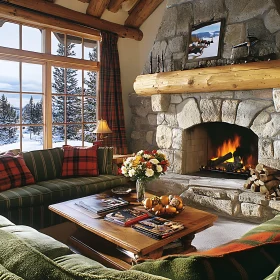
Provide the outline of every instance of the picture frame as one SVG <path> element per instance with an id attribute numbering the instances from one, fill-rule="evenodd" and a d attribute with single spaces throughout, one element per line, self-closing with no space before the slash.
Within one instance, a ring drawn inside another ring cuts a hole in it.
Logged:
<path id="1" fill-rule="evenodd" d="M 224 19 L 218 19 L 220 20 L 211 21 L 200 24 L 192 27 L 188 43 L 187 50 L 187 62 L 193 62 L 202 60 L 217 59 L 221 57 L 222 45 L 224 33 Z"/>

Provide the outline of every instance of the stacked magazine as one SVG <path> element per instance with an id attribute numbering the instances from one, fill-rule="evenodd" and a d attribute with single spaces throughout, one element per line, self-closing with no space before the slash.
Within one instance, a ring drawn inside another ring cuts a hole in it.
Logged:
<path id="1" fill-rule="evenodd" d="M 120 209 L 111 213 L 107 214 L 104 218 L 104 220 L 105 220 L 118 224 L 122 226 L 129 226 L 139 221 L 147 218 L 151 216 L 150 215 L 147 211 L 143 211 L 133 208 L 123 208 L 125 209 Z"/>
<path id="2" fill-rule="evenodd" d="M 94 195 L 84 198 L 83 198 L 77 202 L 75 204 L 87 210 L 96 214 L 105 214 L 109 212 L 113 211 L 129 204 L 129 202 L 119 197 L 115 197 L 105 196 L 101 194 L 96 194 L 98 195 Z"/>
<path id="3" fill-rule="evenodd" d="M 184 229 L 184 225 L 181 223 L 165 219 L 160 217 L 155 216 L 150 218 L 140 221 L 136 224 L 132 225 L 132 226 L 135 230 L 148 236 L 155 239 L 162 239 L 168 237 L 177 232 L 183 229 Z"/>

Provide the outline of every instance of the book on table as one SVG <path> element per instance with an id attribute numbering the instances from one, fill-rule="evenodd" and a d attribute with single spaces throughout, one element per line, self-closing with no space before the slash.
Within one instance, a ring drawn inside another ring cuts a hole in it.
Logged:
<path id="1" fill-rule="evenodd" d="M 96 214 L 105 214 L 109 212 L 113 211 L 122 207 L 125 206 L 129 205 L 129 202 L 119 197 L 112 197 L 107 195 L 101 194 L 96 194 L 98 195 L 94 195 L 84 198 L 75 203 L 76 205 Z"/>
<path id="2" fill-rule="evenodd" d="M 122 226 L 129 226 L 139 221 L 147 218 L 151 216 L 150 215 L 147 211 L 142 211 L 138 209 L 132 208 L 123 208 L 107 214 L 104 218 L 104 220 L 105 220 L 118 224 Z"/>
<path id="3" fill-rule="evenodd" d="M 140 221 L 136 224 L 132 225 L 132 226 L 135 230 L 148 236 L 155 239 L 162 239 L 168 237 L 177 232 L 185 228 L 183 224 L 178 222 L 172 221 L 161 217 L 153 216 L 155 217 L 148 218 L 144 220 Z"/>

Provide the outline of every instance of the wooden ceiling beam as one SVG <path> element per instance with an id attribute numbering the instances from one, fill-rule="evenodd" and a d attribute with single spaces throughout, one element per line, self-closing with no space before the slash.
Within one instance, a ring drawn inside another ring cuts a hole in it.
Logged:
<path id="1" fill-rule="evenodd" d="M 54 28 L 58 31 L 67 32 L 72 35 L 81 36 L 80 34 L 90 35 L 94 37 L 95 40 L 100 40 L 100 33 L 98 30 L 80 25 L 66 20 L 57 18 L 50 15 L 41 14 L 37 12 L 24 9 L 24 8 L 14 6 L 0 3 L 0 16 L 5 18 L 11 20 L 28 24 L 33 24 L 40 27 L 45 28 Z"/>
<path id="2" fill-rule="evenodd" d="M 4 2 L 16 5 L 36 11 L 72 21 L 84 26 L 95 28 L 95 29 L 115 33 L 121 37 L 134 39 L 139 41 L 143 39 L 143 34 L 141 30 L 134 28 L 128 27 L 101 19 L 96 18 L 64 7 L 56 4 L 50 3 L 44 0 L 2 0 Z"/>
<path id="3" fill-rule="evenodd" d="M 154 11 L 164 0 L 142 0 L 137 3 L 137 4 L 132 10 L 129 16 L 126 20 L 125 22 L 125 26 L 133 27 L 135 28 L 139 28 L 144 22 Z"/>
<path id="4" fill-rule="evenodd" d="M 114 13 L 117 13 L 120 8 L 121 8 L 121 4 L 126 0 L 111 0 L 108 6 L 108 10 Z"/>
<path id="5" fill-rule="evenodd" d="M 100 18 L 107 7 L 110 1 L 111 0 L 91 0 L 89 3 L 89 4 L 86 11 L 87 14 L 95 17 Z"/>

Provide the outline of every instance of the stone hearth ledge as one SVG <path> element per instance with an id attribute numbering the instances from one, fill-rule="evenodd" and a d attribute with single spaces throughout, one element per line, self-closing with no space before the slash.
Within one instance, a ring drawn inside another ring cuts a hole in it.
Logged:
<path id="1" fill-rule="evenodd" d="M 243 189 L 244 179 L 230 179 L 203 177 L 184 175 L 169 172 L 161 177 L 148 183 L 148 190 L 158 196 L 165 194 L 175 194 L 179 195 L 183 198 L 184 204 L 190 206 L 204 210 L 216 211 L 221 215 L 247 221 L 260 223 L 270 219 L 280 212 L 280 201 L 266 200 L 264 195 Z"/>

